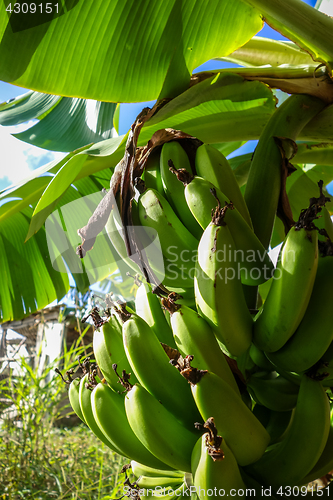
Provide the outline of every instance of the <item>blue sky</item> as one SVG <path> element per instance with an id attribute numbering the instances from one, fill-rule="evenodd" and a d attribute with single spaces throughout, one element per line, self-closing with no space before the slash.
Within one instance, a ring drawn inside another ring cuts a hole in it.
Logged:
<path id="1" fill-rule="evenodd" d="M 18 132 L 28 128 L 28 124 L 24 124 L 17 127 L 6 127 L 0 126 L 0 140 L 1 156 L 2 160 L 0 166 L 0 190 L 4 189 L 12 183 L 16 183 L 28 175 L 30 171 L 35 169 L 55 159 L 60 159 L 65 155 L 62 153 L 56 153 L 38 148 L 25 143 L 13 137 L 11 133 Z M 119 129 L 120 134 L 126 133 L 138 114 L 144 106 L 151 105 L 154 103 L 151 102 L 147 103 L 121 104 L 120 115 Z M 0 81 L 0 103 L 25 93 L 28 90 Z M 209 61 L 195 70 L 200 71 L 212 69 L 219 69 L 227 67 L 236 67 L 231 63 L 218 63 L 215 61 Z M 257 35 L 280 40 L 285 38 L 266 25 Z M 253 150 L 256 141 L 251 141 L 240 151 L 243 153 Z M 303 0 L 310 5 L 315 6 L 315 0 Z"/>

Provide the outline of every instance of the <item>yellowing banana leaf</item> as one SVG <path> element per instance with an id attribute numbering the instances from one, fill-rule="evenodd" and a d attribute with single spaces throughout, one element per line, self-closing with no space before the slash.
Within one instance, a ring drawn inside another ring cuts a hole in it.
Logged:
<path id="1" fill-rule="evenodd" d="M 296 66 L 303 65 L 316 67 L 318 64 L 314 62 L 310 55 L 291 42 L 274 40 L 257 36 L 254 36 L 251 40 L 228 56 L 221 59 L 223 59 L 244 66 L 258 66 L 269 65 L 274 67 L 283 65 Z"/>
<path id="2" fill-rule="evenodd" d="M 333 20 L 328 16 L 313 8 L 300 0 L 245 0 L 248 4 L 258 9 L 271 27 L 295 43 L 301 48 L 309 53 L 314 60 L 326 64 L 332 76 L 333 52 Z"/>
<path id="3" fill-rule="evenodd" d="M 115 0 L 75 1 L 65 7 L 62 3 L 52 4 L 52 12 L 48 13 L 38 6 L 34 14 L 16 14 L 5 10 L 11 2 L 7 0 L 0 3 L 0 79 L 27 88 L 62 96 L 87 98 L 111 102 L 130 102 L 151 100 L 161 96 L 172 97 L 187 89 L 193 69 L 208 60 L 229 54 L 245 43 L 262 28 L 263 23 L 259 12 L 241 0 L 166 0 L 162 1 L 140 0 Z"/>
<path id="4" fill-rule="evenodd" d="M 33 119 L 39 119 L 38 123 L 33 125 L 23 132 L 12 135 L 23 141 L 45 149 L 56 151 L 68 152 L 96 142 L 116 136 L 119 118 L 119 112 L 117 104 L 83 99 L 52 96 L 36 92 L 30 92 L 8 103 L 0 104 L 0 125 L 15 125 Z"/>
<path id="5" fill-rule="evenodd" d="M 237 68 L 232 69 L 233 73 L 243 77 L 244 79 L 252 81 L 259 81 L 266 84 L 272 89 L 279 89 L 288 94 L 306 94 L 314 96 L 330 104 L 333 102 L 333 90 L 331 80 L 327 73 L 326 68 L 320 66 L 304 65 L 292 66 L 294 65 L 282 65 L 280 66 L 273 66 Z M 194 76 L 200 80 L 207 78 L 211 78 L 213 75 L 230 73 L 231 69 L 222 69 L 199 73 Z"/>
<path id="6" fill-rule="evenodd" d="M 327 166 L 333 166 L 333 145 L 329 143 L 302 143 L 298 145 L 297 151 L 293 159 L 293 163 L 304 164 L 321 164 Z"/>

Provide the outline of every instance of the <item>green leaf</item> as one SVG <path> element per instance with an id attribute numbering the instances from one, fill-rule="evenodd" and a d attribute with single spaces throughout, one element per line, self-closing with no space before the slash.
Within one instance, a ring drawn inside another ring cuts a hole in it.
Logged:
<path id="1" fill-rule="evenodd" d="M 319 190 L 318 183 L 321 179 L 321 175 L 320 168 L 307 171 L 296 164 L 297 172 L 293 173 L 287 180 L 287 191 L 293 215 L 294 221 L 298 220 L 301 210 L 308 207 L 310 198 L 319 196 Z M 333 171 L 332 167 L 326 167 L 331 170 L 331 174 L 328 179 L 329 183 L 333 178 Z M 332 202 L 325 204 L 328 209 L 332 206 Z"/>
<path id="2" fill-rule="evenodd" d="M 116 271 L 118 267 L 117 262 L 118 257 L 111 243 L 105 230 L 99 234 L 92 250 L 87 253 L 84 259 L 80 259 L 75 251 L 80 239 L 77 233 L 77 229 L 85 225 L 103 196 L 100 190 L 96 191 L 97 185 L 94 179 L 90 179 L 90 186 L 88 187 L 87 182 L 83 183 L 79 180 L 80 191 L 71 186 L 64 195 L 55 210 L 50 214 L 45 223 L 48 246 L 52 263 L 56 270 L 60 272 L 66 272 L 68 269 L 72 274 L 75 280 L 79 279 L 87 281 L 90 285 L 99 281 L 107 277 Z M 83 194 L 86 192 L 93 193 L 88 195 Z"/>
<path id="3" fill-rule="evenodd" d="M 318 181 L 323 180 L 326 187 L 333 179 L 333 166 L 309 165 L 305 165 L 303 168 L 292 161 L 293 165 L 298 169 L 287 178 L 286 189 L 290 204 L 294 220 L 297 221 L 302 209 L 308 208 L 310 197 L 319 197 L 319 192 Z M 283 225 L 280 219 L 276 218 L 271 243 L 273 247 L 279 244 L 284 240 L 285 234 Z M 332 211 L 333 201 L 326 203 L 326 208 Z"/>
<path id="4" fill-rule="evenodd" d="M 40 229 L 49 214 L 52 212 L 60 198 L 75 179 L 80 171 L 85 160 L 84 155 L 76 155 L 70 159 L 67 163 L 64 164 L 48 185 L 40 199 L 34 211 L 28 233 L 27 240 Z"/>
<path id="5" fill-rule="evenodd" d="M 7 102 L 0 104 L 0 125 L 7 126 L 15 125 L 26 122 L 32 119 L 36 119 L 47 113 L 52 107 L 56 105 L 61 98 L 60 96 L 56 96 L 30 91 Z"/>
<path id="6" fill-rule="evenodd" d="M 333 144 L 325 143 L 316 143 L 312 144 L 304 143 L 298 145 L 297 151 L 292 161 L 295 163 L 312 164 L 318 164 L 329 165 L 333 166 Z"/>
<path id="7" fill-rule="evenodd" d="M 67 152 L 80 148 L 86 145 L 116 136 L 119 118 L 119 111 L 114 117 L 118 104 L 73 98 L 65 98 L 57 96 L 51 96 L 35 92 L 29 92 L 19 98 L 0 106 L 0 125 L 15 125 L 34 118 L 39 120 L 37 124 L 33 125 L 24 132 L 13 134 L 16 138 L 33 145 L 49 150 Z"/>
<path id="8" fill-rule="evenodd" d="M 204 142 L 211 143 L 227 142 L 241 140 L 248 140 L 258 138 L 263 128 L 263 124 L 267 121 L 275 109 L 275 99 L 267 86 L 259 82 L 249 82 L 237 75 L 230 73 L 220 73 L 202 81 L 168 103 L 144 126 L 140 135 L 140 139 L 149 139 L 155 129 L 169 127 L 181 130 L 198 138 Z"/>
<path id="9" fill-rule="evenodd" d="M 240 187 L 245 186 L 248 176 L 251 163 L 251 159 L 253 155 L 253 152 L 234 157 L 228 160 L 230 165 L 232 168 L 235 176 Z"/>
<path id="10" fill-rule="evenodd" d="M 245 66 L 259 66 L 268 65 L 272 66 L 289 65 L 295 66 L 302 65 L 307 65 L 315 67 L 319 64 L 315 63 L 308 53 L 302 50 L 293 43 L 288 41 L 281 41 L 255 36 L 251 40 L 231 54 L 223 59 Z"/>
<path id="11" fill-rule="evenodd" d="M 226 157 L 238 149 L 246 143 L 246 141 L 234 141 L 230 142 L 214 143 L 213 146 L 221 152 Z"/>
<path id="12" fill-rule="evenodd" d="M 16 214 L 0 224 L 0 265 L 2 272 L 2 278 L 0 282 L 0 309 L 2 322 L 22 318 L 46 306 L 56 299 L 60 300 L 69 290 L 69 283 L 67 274 L 56 272 L 51 265 L 44 228 L 26 243 L 23 243 L 28 230 L 32 209 L 28 207 L 22 212 Z"/>
<path id="13" fill-rule="evenodd" d="M 264 17 L 266 22 L 274 29 L 297 44 L 301 48 L 309 53 L 315 61 L 326 63 L 332 74 L 333 54 L 333 20 L 328 16 L 311 7 L 301 0 L 245 0 L 248 4 L 258 9 Z"/>
<path id="14" fill-rule="evenodd" d="M 5 10 L 9 0 L 0 3 L 0 80 L 46 93 L 70 97 L 79 97 L 111 102 L 129 102 L 153 100 L 159 97 L 173 97 L 188 88 L 192 71 L 207 60 L 228 55 L 246 42 L 262 28 L 263 23 L 259 12 L 240 0 L 209 0 L 167 0 L 153 3 L 149 0 L 102 0 L 74 2 L 67 12 L 62 8 L 58 15 L 54 9 L 53 14 L 39 13 L 28 15 L 8 14 Z"/>

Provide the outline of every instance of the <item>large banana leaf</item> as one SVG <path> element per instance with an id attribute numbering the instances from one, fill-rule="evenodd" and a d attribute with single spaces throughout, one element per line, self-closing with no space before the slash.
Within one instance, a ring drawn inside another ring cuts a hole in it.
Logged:
<path id="1" fill-rule="evenodd" d="M 2 273 L 0 284 L 0 310 L 2 322 L 21 318 L 46 306 L 55 299 L 59 300 L 69 291 L 69 281 L 68 274 L 71 273 L 79 290 L 84 293 L 90 285 L 110 275 L 117 270 L 117 256 L 105 232 L 100 235 L 93 250 L 82 263 L 75 253 L 75 248 L 78 244 L 77 227 L 85 223 L 102 197 L 101 190 L 109 185 L 110 173 L 107 169 L 95 176 L 90 176 L 73 183 L 64 193 L 60 202 L 55 205 L 52 219 L 27 241 L 25 242 L 34 207 L 26 206 L 14 212 L 0 223 L 0 266 Z M 21 194 L 30 188 L 28 184 L 21 187 Z M 11 205 L 11 201 L 0 206 L 2 210 Z M 35 179 L 41 181 L 43 176 Z"/>
<path id="2" fill-rule="evenodd" d="M 260 13 L 252 7 L 240 0 L 163 0 L 101 0 L 73 2 L 68 10 L 63 7 L 56 13 L 56 8 L 49 14 L 39 8 L 35 14 L 20 14 L 5 12 L 11 1 L 5 0 L 0 3 L 0 79 L 27 88 L 62 96 L 87 98 L 112 102 L 130 102 L 151 100 L 161 96 L 173 97 L 188 88 L 192 71 L 202 63 L 215 57 L 221 57 L 229 54 L 245 43 L 260 30 L 263 24 Z"/>
<path id="3" fill-rule="evenodd" d="M 14 319 L 19 319 L 47 305 L 55 299 L 61 299 L 69 289 L 69 282 L 67 273 L 60 273 L 53 268 L 49 254 L 46 239 L 45 229 L 43 228 L 24 245 L 24 239 L 29 226 L 32 209 L 28 207 L 0 224 L 0 266 L 2 276 L 0 282 L 0 313 L 2 322 Z"/>
<path id="4" fill-rule="evenodd" d="M 83 99 L 53 96 L 36 92 L 29 92 L 9 102 L 0 105 L 0 125 L 15 125 L 33 119 L 38 119 L 39 121 L 23 132 L 12 135 L 23 141 L 36 146 L 54 151 L 70 152 L 86 145 L 116 136 L 117 132 L 119 116 L 118 108 L 116 104 Z"/>

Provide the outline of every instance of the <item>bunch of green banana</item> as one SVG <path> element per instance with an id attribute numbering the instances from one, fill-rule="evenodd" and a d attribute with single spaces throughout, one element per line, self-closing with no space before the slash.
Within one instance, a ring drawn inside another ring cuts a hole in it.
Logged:
<path id="1" fill-rule="evenodd" d="M 241 214 L 229 197 L 204 178 L 196 176 L 194 177 L 187 177 L 185 181 L 185 195 L 187 203 L 193 215 L 204 230 L 205 230 L 211 221 L 212 212 L 216 207 L 218 203 L 227 203 L 232 209 L 225 212 L 225 221 L 228 225 L 236 248 L 225 247 L 224 252 L 233 258 L 237 263 L 242 283 L 253 286 L 263 283 L 269 279 L 273 273 L 274 267 L 270 258 L 267 252 L 251 228 L 246 220 Z"/>
<path id="2" fill-rule="evenodd" d="M 144 497 L 173 498 L 180 498 L 187 489 L 186 481 L 186 477 L 188 474 L 181 471 L 161 470 L 149 467 L 132 460 L 130 464 L 132 472 L 136 478 L 135 486 L 139 488 L 140 492 Z"/>
<path id="3" fill-rule="evenodd" d="M 79 393 L 79 398 L 80 408 L 82 413 L 84 417 L 84 420 L 87 425 L 95 435 L 96 437 L 110 448 L 117 453 L 121 453 L 121 449 L 116 446 L 115 443 L 111 442 L 108 438 L 102 431 L 99 426 L 95 416 L 93 412 L 92 401 L 91 402 L 92 387 L 89 387 L 90 374 L 88 372 L 81 380 L 80 384 Z"/>
<path id="4" fill-rule="evenodd" d="M 283 370 L 291 371 L 301 373 L 309 369 L 319 361 L 325 353 L 333 340 L 333 336 L 332 313 L 327 304 L 333 302 L 333 289 L 332 285 L 333 267 L 333 257 L 328 256 L 319 258 L 318 267 L 310 300 L 302 320 L 296 331 L 288 341 L 278 350 L 267 355 L 270 361 Z"/>
<path id="5" fill-rule="evenodd" d="M 126 354 L 132 369 L 140 384 L 169 410 L 180 421 L 191 429 L 193 429 L 194 423 L 200 419 L 200 415 L 196 407 L 192 397 L 189 385 L 176 368 L 170 364 L 169 358 L 157 337 L 147 323 L 137 315 L 133 314 L 123 325 L 123 341 Z"/>
<path id="6" fill-rule="evenodd" d="M 295 411 L 289 428 L 283 440 L 272 447 L 255 463 L 247 467 L 246 471 L 264 484 L 277 490 L 280 486 L 291 486 L 302 483 L 307 474 L 311 471 L 318 461 L 326 445 L 330 429 L 330 407 L 328 397 L 320 382 L 304 375 L 301 382 Z"/>
<path id="7" fill-rule="evenodd" d="M 211 489 L 215 495 L 242 497 L 247 487 L 255 488 L 256 492 L 269 487 L 278 494 L 279 487 L 304 485 L 332 469 L 333 429 L 328 397 L 333 386 L 333 331 L 331 315 L 333 262 L 332 251 L 319 258 L 319 251 L 329 248 L 333 226 L 322 195 L 313 201 L 297 223 L 289 222 L 275 271 L 267 251 L 277 210 L 278 196 L 287 194 L 281 192 L 281 165 L 290 157 L 298 131 L 322 105 L 316 98 L 293 97 L 281 106 L 267 126 L 254 157 L 244 198 L 227 159 L 214 146 L 173 140 L 155 148 L 142 171 L 144 185 L 131 204 L 133 238 L 138 239 L 153 273 L 166 289 L 154 288 L 139 266 L 127 255 L 121 218 L 117 210 L 112 211 L 108 224 L 110 236 L 119 255 L 136 272 L 142 276 L 135 298 L 135 310 L 121 319 L 115 313 L 94 335 L 93 347 L 96 361 L 104 378 L 102 382 L 96 380 L 95 369 L 89 369 L 81 381 L 71 380 L 69 395 L 73 409 L 101 441 L 121 455 L 130 459 L 138 490 L 150 497 L 173 498 L 185 497 L 191 485 L 200 500 L 206 499 Z M 301 118 L 288 120 L 288 113 L 302 106 Z M 258 287 L 267 281 L 269 292 L 258 297 Z M 269 161 L 273 171 L 260 177 L 265 163 Z M 274 180 L 274 186 L 263 185 L 270 177 Z M 282 137 L 285 125 L 289 140 Z"/>
<path id="8" fill-rule="evenodd" d="M 116 393 L 105 384 L 99 383 L 91 393 L 91 406 L 94 418 L 100 430 L 109 443 L 116 448 L 121 455 L 138 461 L 143 464 L 151 467 L 165 470 L 170 469 L 169 465 L 160 460 L 145 447 L 133 431 L 128 421 L 125 410 L 124 401 L 125 395 Z"/>
<path id="9" fill-rule="evenodd" d="M 168 465 L 169 467 L 187 472 L 191 472 L 191 455 L 193 447 L 198 438 L 198 434 L 193 426 L 193 431 L 186 428 L 171 412 L 143 387 L 139 384 L 135 384 L 128 392 L 125 397 L 125 408 L 129 424 L 136 435 L 146 448 L 161 461 Z"/>

